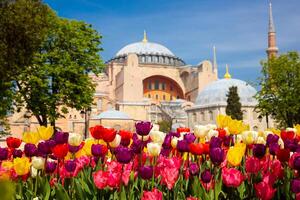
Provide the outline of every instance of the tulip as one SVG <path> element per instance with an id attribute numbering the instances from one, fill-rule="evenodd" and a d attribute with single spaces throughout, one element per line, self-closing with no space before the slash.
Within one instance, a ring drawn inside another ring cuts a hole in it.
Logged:
<path id="1" fill-rule="evenodd" d="M 189 133 L 184 135 L 184 140 L 188 142 L 186 143 L 190 143 L 189 144 L 195 141 L 196 139 L 196 138 L 193 133 Z"/>
<path id="2" fill-rule="evenodd" d="M 212 137 L 217 137 L 219 133 L 217 132 L 219 131 L 214 130 L 211 129 L 211 131 L 210 129 L 207 136 L 209 141 Z"/>
<path id="3" fill-rule="evenodd" d="M 36 155 L 37 153 L 37 149 L 35 145 L 33 144 L 27 143 L 26 145 L 25 143 L 24 150 L 25 154 L 27 157 L 31 157 Z"/>
<path id="4" fill-rule="evenodd" d="M 212 175 L 210 171 L 208 170 L 204 170 L 201 174 L 201 180 L 205 183 L 209 183 L 211 181 Z"/>
<path id="5" fill-rule="evenodd" d="M 14 149 L 12 155 L 13 153 L 13 158 L 22 157 L 23 153 L 22 150 L 18 149 Z"/>
<path id="6" fill-rule="evenodd" d="M 179 140 L 177 143 L 177 150 L 180 152 L 189 152 L 189 145 L 187 141 L 185 140 Z"/>
<path id="7" fill-rule="evenodd" d="M 278 143 L 270 143 L 269 148 L 270 154 L 272 155 L 276 155 L 276 154 L 280 147 Z"/>
<path id="8" fill-rule="evenodd" d="M 141 178 L 145 180 L 148 180 L 152 178 L 153 174 L 153 167 L 151 166 L 142 166 L 138 169 L 140 170 L 138 171 Z"/>
<path id="9" fill-rule="evenodd" d="M 130 143 L 130 141 L 133 135 L 132 132 L 123 130 L 121 130 L 120 129 L 119 134 L 121 137 L 121 144 L 124 146 L 128 146 Z"/>
<path id="10" fill-rule="evenodd" d="M 71 146 L 79 146 L 81 144 L 82 140 L 82 135 L 81 135 L 77 133 L 69 133 L 68 142 Z"/>
<path id="11" fill-rule="evenodd" d="M 190 129 L 186 127 L 181 127 L 177 128 L 177 133 L 182 133 L 182 134 L 190 132 Z"/>
<path id="12" fill-rule="evenodd" d="M 82 145 L 77 146 L 73 146 L 69 144 L 68 145 L 68 149 L 70 153 L 75 153 L 79 151 L 82 146 Z"/>
<path id="13" fill-rule="evenodd" d="M 85 155 L 90 156 L 92 155 L 92 150 L 91 152 L 92 148 L 92 145 L 96 143 L 96 141 L 92 138 L 87 138 L 85 141 L 83 148 L 82 148 L 85 153 Z"/>
<path id="14" fill-rule="evenodd" d="M 28 174 L 30 170 L 30 164 L 31 166 L 29 159 L 30 158 L 24 157 L 20 158 L 15 158 L 13 161 L 13 165 L 14 165 L 13 167 L 17 175 L 21 176 L 24 175 Z"/>
<path id="15" fill-rule="evenodd" d="M 66 144 L 59 144 L 55 146 L 52 150 L 53 153 L 56 158 L 61 159 L 62 159 L 67 155 L 68 151 L 68 145 Z"/>
<path id="16" fill-rule="evenodd" d="M 36 132 L 25 132 L 24 131 L 23 136 L 22 138 L 23 142 L 33 144 L 37 144 L 40 139 L 40 137 L 38 133 Z"/>
<path id="17" fill-rule="evenodd" d="M 115 139 L 116 135 L 116 130 L 112 128 L 106 128 L 105 127 L 104 132 L 102 136 L 102 139 L 107 143 L 109 143 L 113 141 Z"/>
<path id="18" fill-rule="evenodd" d="M 194 135 L 198 138 L 203 138 L 207 135 L 209 130 L 211 130 L 207 127 L 202 125 L 195 125 L 194 130 Z"/>
<path id="19" fill-rule="evenodd" d="M 281 133 L 281 137 L 284 142 L 286 139 L 290 139 L 290 140 L 294 139 L 295 136 L 295 132 L 292 130 L 282 130 Z"/>
<path id="20" fill-rule="evenodd" d="M 243 131 L 245 132 L 241 132 L 243 133 L 241 134 L 243 142 L 248 145 L 255 143 L 256 139 L 257 141 L 258 136 L 258 132 L 254 131 Z"/>
<path id="21" fill-rule="evenodd" d="M 135 125 L 136 131 L 137 134 L 141 136 L 145 136 L 148 135 L 151 130 L 153 126 L 151 123 L 152 122 L 144 121 L 139 121 L 141 122 L 137 122 Z"/>
<path id="22" fill-rule="evenodd" d="M 6 137 L 6 142 L 8 147 L 11 148 L 18 148 L 21 144 L 22 142 L 23 141 L 17 138 L 12 137 L 8 137 L 7 139 Z"/>
<path id="23" fill-rule="evenodd" d="M 271 185 L 263 181 L 257 184 L 254 184 L 255 189 L 257 197 L 260 199 L 265 200 L 271 200 L 273 198 L 276 191 Z"/>
<path id="24" fill-rule="evenodd" d="M 159 131 L 151 131 L 150 134 L 149 134 L 152 141 L 153 142 L 161 144 L 163 143 L 166 136 L 167 135 L 163 132 Z"/>
<path id="25" fill-rule="evenodd" d="M 265 156 L 266 150 L 266 146 L 262 144 L 254 144 L 253 151 L 253 155 L 258 158 L 261 158 Z"/>
<path id="26" fill-rule="evenodd" d="M 66 170 L 69 172 L 74 172 L 76 168 L 76 164 L 77 166 L 76 161 L 77 160 L 67 160 L 64 165 Z"/>
<path id="27" fill-rule="evenodd" d="M 161 150 L 161 145 L 153 142 L 151 142 L 147 144 L 147 148 L 148 152 L 151 156 L 155 156 L 154 157 L 159 155 Z"/>
<path id="28" fill-rule="evenodd" d="M 293 164 L 294 168 L 294 169 L 299 170 L 300 170 L 300 157 L 296 157 L 294 160 Z"/>
<path id="29" fill-rule="evenodd" d="M 113 141 L 109 143 L 110 147 L 115 148 L 120 145 L 121 141 L 121 136 L 117 134 L 116 135 Z"/>
<path id="30" fill-rule="evenodd" d="M 189 170 L 190 174 L 193 176 L 198 175 L 200 170 L 198 165 L 196 164 L 198 163 L 190 163 Z"/>
<path id="31" fill-rule="evenodd" d="M 43 140 L 47 140 L 51 138 L 54 132 L 54 130 L 53 126 L 49 126 L 45 127 L 46 126 L 40 126 L 38 129 L 38 133 L 40 138 Z"/>
<path id="32" fill-rule="evenodd" d="M 166 135 L 166 136 L 162 145 L 163 148 L 169 149 L 173 146 L 171 146 L 172 135 L 170 134 Z"/>
<path id="33" fill-rule="evenodd" d="M 298 179 L 294 179 L 291 181 L 290 188 L 291 186 L 291 191 L 294 193 L 299 193 L 300 191 L 300 180 Z"/>
<path id="34" fill-rule="evenodd" d="M 1 168 L 7 170 L 8 171 L 12 169 L 13 167 L 14 166 L 12 161 L 2 161 L 1 164 Z"/>
<path id="35" fill-rule="evenodd" d="M 150 136 L 148 135 L 143 136 L 139 135 L 137 135 L 137 138 L 140 140 L 144 142 L 149 140 Z"/>
<path id="36" fill-rule="evenodd" d="M 151 128 L 150 132 L 153 131 L 159 131 L 159 125 L 157 124 L 153 124 L 152 129 Z"/>
<path id="37" fill-rule="evenodd" d="M 189 148 L 190 152 L 194 155 L 200 155 L 204 153 L 204 145 L 201 143 L 191 143 L 190 145 L 189 143 Z"/>
<path id="38" fill-rule="evenodd" d="M 298 142 L 297 140 L 293 140 L 288 139 L 284 140 L 284 148 L 286 149 L 290 149 L 291 152 L 295 152 L 297 150 L 298 146 Z"/>
<path id="39" fill-rule="evenodd" d="M 214 148 L 211 148 L 209 154 L 210 158 L 213 163 L 213 164 L 217 165 L 221 164 L 224 160 L 225 154 L 224 150 L 218 147 Z"/>
<path id="40" fill-rule="evenodd" d="M 39 142 L 38 146 L 38 150 L 39 154 L 46 155 L 51 154 L 51 148 L 55 146 L 56 144 L 57 143 L 53 140 L 46 140 L 48 141 Z"/>
<path id="41" fill-rule="evenodd" d="M 179 139 L 175 137 L 174 136 L 171 140 L 171 145 L 174 149 L 175 147 L 176 149 L 177 145 Z"/>
<path id="42" fill-rule="evenodd" d="M 8 149 L 6 148 L 1 148 L 0 146 L 0 160 L 6 160 L 8 157 Z"/>
<path id="43" fill-rule="evenodd" d="M 133 153 L 132 150 L 127 147 L 122 147 L 120 146 L 116 148 L 115 153 L 115 154 L 117 161 L 123 164 L 127 164 L 131 161 L 133 157 Z"/>
<path id="44" fill-rule="evenodd" d="M 48 173 L 53 173 L 55 170 L 57 166 L 58 165 L 54 162 L 46 162 L 45 168 L 45 172 Z"/>
<path id="45" fill-rule="evenodd" d="M 235 144 L 235 146 L 230 148 L 227 153 L 227 161 L 233 166 L 239 166 L 245 153 L 246 148 L 246 144 L 242 143 L 239 143 Z"/>
<path id="46" fill-rule="evenodd" d="M 38 170 L 40 169 L 44 169 L 45 161 L 45 159 L 41 157 L 37 157 L 36 156 L 32 157 L 32 166 Z"/>
<path id="47" fill-rule="evenodd" d="M 232 144 L 234 144 L 233 139 L 233 137 L 229 135 L 227 135 L 223 137 L 223 145 L 227 147 L 228 147 Z"/>
<path id="48" fill-rule="evenodd" d="M 102 137 L 105 131 L 105 128 L 101 125 L 97 125 L 93 127 L 88 128 L 90 129 L 89 130 L 93 138 L 98 140 L 101 139 L 102 139 Z"/>
<path id="49" fill-rule="evenodd" d="M 294 166 L 295 162 L 296 159 L 300 158 L 300 153 L 297 152 L 292 154 L 291 158 L 287 157 L 288 158 L 287 161 L 289 162 L 289 167 L 293 169 L 297 168 Z M 277 159 L 280 160 L 282 162 L 279 158 Z M 285 163 L 286 161 L 287 160 L 284 161 Z M 287 152 L 289 152 L 288 150 Z"/>
<path id="50" fill-rule="evenodd" d="M 108 178 L 109 175 L 108 172 L 105 172 L 101 170 L 98 171 L 94 173 L 93 174 L 93 178 L 95 185 L 98 189 L 103 189 L 107 186 Z"/>
<path id="51" fill-rule="evenodd" d="M 254 157 L 248 157 L 246 160 L 245 166 L 246 172 L 255 174 L 259 172 L 260 168 L 260 162 L 258 158 Z"/>
<path id="52" fill-rule="evenodd" d="M 102 156 L 102 146 L 104 145 L 98 144 L 92 144 L 91 148 L 91 152 L 93 156 L 99 157 Z"/>
<path id="53" fill-rule="evenodd" d="M 68 142 L 69 133 L 65 132 L 56 132 L 53 139 L 55 140 L 56 144 L 63 144 Z"/>
<path id="54" fill-rule="evenodd" d="M 267 141 L 267 145 L 273 144 L 274 143 L 278 143 L 279 137 L 278 135 L 272 134 L 268 134 L 267 136 L 266 143 Z"/>
<path id="55" fill-rule="evenodd" d="M 264 137 L 259 136 L 257 139 L 256 144 L 261 144 L 266 145 L 266 139 L 265 141 Z"/>
<path id="56" fill-rule="evenodd" d="M 223 138 L 226 136 L 228 136 L 228 132 L 223 128 L 217 128 L 216 131 L 218 131 L 218 137 Z"/>
<path id="57" fill-rule="evenodd" d="M 210 140 L 210 148 L 221 147 L 222 143 L 222 142 L 221 138 L 213 136 Z"/>
<path id="58" fill-rule="evenodd" d="M 232 187 L 236 188 L 239 187 L 242 183 L 244 179 L 243 174 L 238 170 L 234 168 L 226 168 L 225 166 L 222 170 L 222 180 L 224 184 L 228 187 Z"/>
<path id="59" fill-rule="evenodd" d="M 163 199 L 163 195 L 162 192 L 155 188 L 151 191 L 143 191 L 143 194 L 141 200 L 161 200 Z"/>
<path id="60" fill-rule="evenodd" d="M 278 160 L 280 160 L 282 162 L 288 162 L 290 157 L 290 150 L 288 149 L 278 149 L 276 155 Z"/>

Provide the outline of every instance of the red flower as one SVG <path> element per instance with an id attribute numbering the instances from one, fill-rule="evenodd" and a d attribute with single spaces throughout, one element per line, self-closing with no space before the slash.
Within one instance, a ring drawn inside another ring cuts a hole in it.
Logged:
<path id="1" fill-rule="evenodd" d="M 190 128 L 183 127 L 179 127 L 178 129 L 177 127 L 177 131 L 178 133 L 185 132 L 190 132 Z"/>
<path id="2" fill-rule="evenodd" d="M 102 139 L 102 135 L 104 134 L 105 128 L 103 126 L 99 125 L 92 127 L 89 128 L 91 134 L 93 138 L 98 139 Z"/>
<path id="3" fill-rule="evenodd" d="M 290 157 L 290 150 L 288 149 L 278 149 L 277 154 L 276 152 L 277 158 L 280 162 L 288 162 Z"/>
<path id="4" fill-rule="evenodd" d="M 204 143 L 203 146 L 204 144 L 203 149 L 203 153 L 205 154 L 209 154 L 209 143 Z"/>
<path id="5" fill-rule="evenodd" d="M 227 134 L 225 129 L 221 128 L 217 128 L 216 130 L 218 131 L 218 137 L 223 138 L 227 135 L 225 134 Z"/>
<path id="6" fill-rule="evenodd" d="M 289 160 L 289 165 L 293 170 L 295 168 L 294 163 L 295 159 L 298 157 L 300 157 L 300 153 L 298 152 L 297 152 L 293 153 L 293 154 Z"/>
<path id="7" fill-rule="evenodd" d="M 115 139 L 116 134 L 116 130 L 115 130 L 112 128 L 106 128 L 105 127 L 104 132 L 102 136 L 102 139 L 106 142 L 108 143 L 111 142 Z"/>
<path id="8" fill-rule="evenodd" d="M 199 155 L 203 154 L 204 150 L 204 145 L 200 143 L 190 143 L 189 146 L 190 152 L 195 155 Z"/>
<path id="9" fill-rule="evenodd" d="M 144 191 L 141 200 L 161 200 L 163 199 L 163 195 L 161 191 L 160 191 L 155 188 L 151 191 Z"/>
<path id="10" fill-rule="evenodd" d="M 22 141 L 23 140 L 13 137 L 8 137 L 7 139 L 6 137 L 6 142 L 8 147 L 11 148 L 17 148 L 21 145 Z"/>
<path id="11" fill-rule="evenodd" d="M 271 200 L 273 197 L 276 191 L 277 190 L 272 187 L 272 186 L 267 183 L 263 181 L 259 183 L 254 185 L 257 197 L 262 200 Z"/>
<path id="12" fill-rule="evenodd" d="M 295 132 L 294 131 L 290 131 L 282 130 L 281 132 L 281 136 L 282 140 L 284 140 L 288 139 L 293 140 L 293 139 L 295 136 Z"/>
<path id="13" fill-rule="evenodd" d="M 260 162 L 258 158 L 254 157 L 248 157 L 246 160 L 245 166 L 246 170 L 246 172 L 251 173 L 258 173 L 258 172 L 260 169 Z"/>
<path id="14" fill-rule="evenodd" d="M 282 166 L 280 161 L 276 159 L 277 160 L 273 160 L 271 166 L 272 175 L 276 177 L 277 178 L 282 179 L 284 174 L 284 170 Z"/>
<path id="15" fill-rule="evenodd" d="M 68 144 L 59 144 L 55 146 L 52 150 L 53 154 L 59 159 L 62 159 L 67 155 L 68 151 Z"/>
<path id="16" fill-rule="evenodd" d="M 234 168 L 230 168 L 224 167 L 222 170 L 222 180 L 224 184 L 228 187 L 239 187 L 242 183 L 244 179 L 244 177 L 242 173 L 238 170 Z"/>
<path id="17" fill-rule="evenodd" d="M 133 135 L 132 132 L 124 130 L 120 130 L 119 133 L 119 134 L 121 137 L 121 144 L 124 146 L 128 146 L 130 143 L 130 141 Z"/>

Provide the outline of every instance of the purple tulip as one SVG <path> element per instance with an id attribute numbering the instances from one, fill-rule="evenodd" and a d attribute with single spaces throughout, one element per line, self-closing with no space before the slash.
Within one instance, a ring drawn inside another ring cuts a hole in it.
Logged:
<path id="1" fill-rule="evenodd" d="M 209 183 L 211 181 L 212 175 L 210 171 L 208 170 L 204 170 L 201 174 L 201 180 L 205 183 Z"/>
<path id="2" fill-rule="evenodd" d="M 185 140 L 179 140 L 177 143 L 177 150 L 180 152 L 189 152 L 189 145 L 187 141 Z"/>
<path id="3" fill-rule="evenodd" d="M 233 137 L 231 136 L 226 136 L 228 135 L 224 136 L 223 141 L 224 146 L 228 147 L 233 144 Z"/>
<path id="4" fill-rule="evenodd" d="M 138 139 L 137 134 L 133 134 L 133 139 L 132 137 L 133 141 L 131 147 L 132 151 L 136 154 L 139 154 L 141 152 L 143 145 L 144 147 L 144 142 L 142 142 L 142 141 Z"/>
<path id="5" fill-rule="evenodd" d="M 68 144 L 69 152 L 74 153 L 75 153 L 80 150 L 80 146 L 73 146 Z"/>
<path id="6" fill-rule="evenodd" d="M 179 138 L 180 137 L 180 133 L 178 132 L 169 132 L 169 136 L 170 134 L 171 136 Z"/>
<path id="7" fill-rule="evenodd" d="M 14 149 L 13 152 L 13 157 L 15 158 L 20 157 L 18 158 L 22 157 L 23 153 L 22 150 L 18 149 Z"/>
<path id="8" fill-rule="evenodd" d="M 295 169 L 298 170 L 300 170 L 300 157 L 296 157 L 294 160 L 293 164 Z"/>
<path id="9" fill-rule="evenodd" d="M 222 142 L 221 138 L 213 136 L 210 141 L 210 148 L 220 147 L 218 148 L 220 148 L 222 144 Z"/>
<path id="10" fill-rule="evenodd" d="M 285 141 L 284 139 L 284 147 L 285 149 L 289 149 L 291 152 L 295 152 L 297 150 L 298 146 L 298 142 L 295 140 L 286 139 Z"/>
<path id="11" fill-rule="evenodd" d="M 47 162 L 45 168 L 45 172 L 48 173 L 53 173 L 55 170 L 57 166 L 58 165 L 54 162 Z"/>
<path id="12" fill-rule="evenodd" d="M 216 148 L 211 148 L 209 154 L 210 158 L 213 163 L 213 164 L 217 165 L 221 164 L 224 160 L 225 158 L 225 154 L 224 150 L 218 147 L 214 147 Z"/>
<path id="13" fill-rule="evenodd" d="M 76 160 L 69 160 L 65 162 L 65 168 L 68 172 L 72 172 L 75 171 L 76 167 Z"/>
<path id="14" fill-rule="evenodd" d="M 189 170 L 190 174 L 193 176 L 200 174 L 199 173 L 199 165 L 198 167 L 197 163 L 190 163 Z"/>
<path id="15" fill-rule="evenodd" d="M 269 150 L 271 155 L 276 155 L 276 153 L 280 147 L 278 143 L 270 143 L 269 146 Z"/>
<path id="16" fill-rule="evenodd" d="M 168 136 L 167 134 L 162 145 L 163 148 L 170 149 L 171 147 L 171 143 L 172 135 L 168 134 Z"/>
<path id="17" fill-rule="evenodd" d="M 189 144 L 194 142 L 196 139 L 195 135 L 193 133 L 189 133 L 184 135 L 184 140 L 188 142 L 186 143 L 190 143 Z"/>
<path id="18" fill-rule="evenodd" d="M 51 148 L 47 142 L 46 141 L 44 142 L 40 142 L 38 145 L 38 150 L 39 154 L 46 155 L 51 154 Z"/>
<path id="19" fill-rule="evenodd" d="M 120 146 L 115 149 L 115 154 L 117 161 L 123 164 L 127 164 L 128 163 L 132 160 L 133 156 L 133 153 L 131 149 L 127 147 L 124 147 Z"/>
<path id="20" fill-rule="evenodd" d="M 92 155 L 96 157 L 100 157 L 102 154 L 102 145 L 100 144 L 93 144 L 91 147 L 91 151 Z"/>
<path id="21" fill-rule="evenodd" d="M 67 132 L 63 132 L 59 131 L 60 132 L 56 132 L 53 139 L 55 140 L 56 144 L 60 144 L 67 143 L 68 141 L 69 134 Z"/>
<path id="22" fill-rule="evenodd" d="M 151 179 L 153 175 L 153 167 L 151 166 L 142 166 L 138 169 L 140 170 L 138 171 L 141 178 L 145 180 Z"/>
<path id="23" fill-rule="evenodd" d="M 0 160 L 6 160 L 8 157 L 8 149 L 6 148 L 1 148 L 0 146 Z"/>
<path id="24" fill-rule="evenodd" d="M 259 159 L 264 157 L 266 152 L 266 146 L 263 144 L 254 144 L 253 149 L 253 155 L 258 158 L 259 158 Z"/>
<path id="25" fill-rule="evenodd" d="M 296 194 L 300 192 L 300 180 L 298 179 L 294 179 L 291 181 L 291 185 L 290 188 L 291 186 L 291 190 L 293 193 L 297 193 Z"/>
<path id="26" fill-rule="evenodd" d="M 32 157 L 37 155 L 37 149 L 35 145 L 33 144 L 27 143 L 26 145 L 25 143 L 24 149 L 25 155 L 28 157 Z"/>
<path id="27" fill-rule="evenodd" d="M 279 137 L 278 135 L 273 134 L 269 134 L 267 137 L 266 141 L 268 146 L 273 143 L 278 143 Z"/>
<path id="28" fill-rule="evenodd" d="M 160 154 L 161 155 L 165 157 L 168 157 L 171 151 L 171 149 L 166 148 L 162 148 Z"/>
<path id="29" fill-rule="evenodd" d="M 137 122 L 135 125 L 136 129 L 136 133 L 142 136 L 144 136 L 148 135 L 151 130 L 153 126 L 151 123 L 152 122 L 144 121 L 139 121 L 141 122 Z"/>

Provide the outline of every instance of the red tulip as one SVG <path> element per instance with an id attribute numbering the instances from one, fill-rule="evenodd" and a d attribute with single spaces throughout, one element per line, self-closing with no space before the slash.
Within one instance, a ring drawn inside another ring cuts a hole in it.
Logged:
<path id="1" fill-rule="evenodd" d="M 133 135 L 132 132 L 124 130 L 120 130 L 119 133 L 119 134 L 121 137 L 121 144 L 124 146 L 128 146 L 130 144 L 130 140 L 131 140 Z"/>
<path id="2" fill-rule="evenodd" d="M 23 140 L 13 137 L 8 137 L 7 139 L 6 137 L 6 142 L 8 147 L 11 148 L 17 148 L 21 145 L 22 141 Z"/>
<path id="3" fill-rule="evenodd" d="M 288 139 L 293 140 L 293 139 L 295 136 L 295 132 L 294 131 L 290 131 L 282 130 L 281 132 L 281 136 L 282 140 L 284 140 Z"/>
<path id="4" fill-rule="evenodd" d="M 272 187 L 272 186 L 267 183 L 263 181 L 259 183 L 254 185 L 257 197 L 262 200 L 271 200 L 273 197 L 276 191 L 277 190 Z"/>
<path id="5" fill-rule="evenodd" d="M 288 149 L 278 149 L 277 154 L 276 152 L 277 159 L 281 162 L 288 162 L 290 157 L 290 150 Z"/>
<path id="6" fill-rule="evenodd" d="M 163 195 L 161 191 L 160 191 L 155 188 L 151 191 L 144 191 L 141 200 L 161 200 L 163 199 Z"/>
<path id="7" fill-rule="evenodd" d="M 209 143 L 205 143 L 202 145 L 204 145 L 203 150 L 204 155 L 205 154 L 209 154 Z"/>
<path id="8" fill-rule="evenodd" d="M 190 143 L 189 146 L 190 152 L 195 155 L 199 155 L 203 154 L 204 150 L 204 145 L 200 143 L 196 144 L 198 143 Z"/>
<path id="9" fill-rule="evenodd" d="M 236 188 L 240 186 L 244 180 L 244 177 L 242 173 L 238 170 L 234 168 L 230 168 L 224 167 L 222 170 L 222 180 L 224 184 L 228 187 L 234 187 Z"/>
<path id="10" fill-rule="evenodd" d="M 216 130 L 218 131 L 218 137 L 223 138 L 225 137 L 227 133 L 225 129 L 221 128 L 217 128 Z"/>
<path id="11" fill-rule="evenodd" d="M 98 139 L 102 139 L 102 135 L 104 134 L 105 128 L 103 126 L 99 125 L 92 127 L 89 128 L 91 134 L 93 138 Z"/>
<path id="12" fill-rule="evenodd" d="M 248 157 L 246 160 L 245 166 L 246 170 L 246 172 L 251 173 L 258 173 L 258 172 L 260 169 L 260 162 L 258 158 L 254 157 Z"/>
<path id="13" fill-rule="evenodd" d="M 106 128 L 105 127 L 104 132 L 102 136 L 102 139 L 106 142 L 108 143 L 113 141 L 115 138 L 116 134 L 116 130 L 112 128 Z"/>
<path id="14" fill-rule="evenodd" d="M 297 152 L 293 153 L 293 154 L 289 160 L 289 166 L 293 169 L 295 169 L 294 162 L 296 158 L 300 157 L 300 153 L 298 152 Z"/>
<path id="15" fill-rule="evenodd" d="M 284 170 L 282 166 L 280 161 L 276 159 L 277 160 L 273 160 L 271 166 L 272 176 L 275 176 L 277 178 L 282 179 L 284 175 Z"/>
<path id="16" fill-rule="evenodd" d="M 185 132 L 190 132 L 190 129 L 185 127 L 181 127 L 177 128 L 177 130 L 178 133 Z"/>
<path id="17" fill-rule="evenodd" d="M 63 159 L 67 154 L 69 149 L 68 148 L 68 144 L 59 144 L 55 146 L 52 150 L 53 154 L 59 159 Z"/>

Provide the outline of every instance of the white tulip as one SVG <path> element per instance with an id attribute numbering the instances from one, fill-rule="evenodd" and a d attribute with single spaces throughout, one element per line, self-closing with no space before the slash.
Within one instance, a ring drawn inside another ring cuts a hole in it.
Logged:
<path id="1" fill-rule="evenodd" d="M 219 135 L 218 131 L 214 130 L 213 131 L 212 129 L 208 131 L 208 135 L 207 136 L 209 141 L 212 137 L 214 137 L 212 136 L 218 137 L 218 133 Z"/>
<path id="2" fill-rule="evenodd" d="M 242 131 L 241 137 L 242 135 L 242 139 L 245 144 L 252 144 L 256 142 L 258 136 L 258 132 L 254 131 L 244 131 L 243 133 Z"/>
<path id="3" fill-rule="evenodd" d="M 216 129 L 218 127 L 214 124 L 207 124 L 206 127 L 211 130 L 214 129 Z"/>
<path id="4" fill-rule="evenodd" d="M 153 124 L 153 126 L 151 130 L 152 131 L 159 131 L 159 125 L 157 124 Z"/>
<path id="5" fill-rule="evenodd" d="M 37 176 L 38 170 L 32 166 L 30 169 L 30 174 L 32 178 L 35 178 Z"/>
<path id="6" fill-rule="evenodd" d="M 118 134 L 117 133 L 113 141 L 108 144 L 112 147 L 115 148 L 119 146 L 121 141 L 121 136 Z"/>
<path id="7" fill-rule="evenodd" d="M 157 143 L 151 142 L 147 144 L 147 149 L 148 153 L 152 156 L 158 156 L 160 153 L 161 149 L 161 145 Z"/>
<path id="8" fill-rule="evenodd" d="M 203 138 L 207 135 L 209 130 L 210 130 L 207 126 L 199 125 L 195 125 L 194 130 L 194 135 L 198 138 Z"/>
<path id="9" fill-rule="evenodd" d="M 257 142 L 255 143 L 260 144 L 264 144 L 265 146 L 266 142 L 266 139 L 265 141 L 264 137 L 259 136 L 257 139 Z"/>
<path id="10" fill-rule="evenodd" d="M 32 157 L 32 165 L 35 169 L 39 170 L 40 169 L 44 169 L 45 161 L 45 159 L 41 157 L 34 157 L 36 156 Z"/>
<path id="11" fill-rule="evenodd" d="M 149 135 L 150 135 L 151 140 L 156 143 L 162 144 L 164 141 L 166 134 L 164 132 L 158 131 L 151 131 Z"/>
<path id="12" fill-rule="evenodd" d="M 77 133 L 69 133 L 68 142 L 70 145 L 75 146 L 79 146 L 81 144 L 82 140 L 83 140 L 82 135 L 81 135 Z"/>

